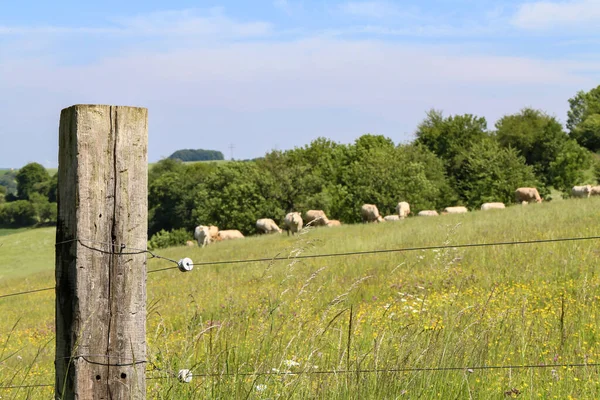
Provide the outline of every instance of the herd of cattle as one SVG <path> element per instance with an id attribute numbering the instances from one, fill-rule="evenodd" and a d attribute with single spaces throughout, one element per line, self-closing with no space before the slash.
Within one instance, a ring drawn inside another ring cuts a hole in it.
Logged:
<path id="1" fill-rule="evenodd" d="M 261 218 L 256 221 L 256 230 L 260 234 L 282 233 L 284 229 L 289 234 L 297 234 L 304 226 L 323 227 L 333 227 L 342 225 L 340 220 L 330 220 L 322 210 L 309 210 L 305 214 L 303 219 L 299 212 L 291 212 L 286 215 L 283 222 L 283 230 L 271 218 Z M 390 221 L 398 221 L 408 217 L 411 212 L 409 203 L 402 201 L 397 204 L 395 214 L 382 217 L 376 205 L 372 204 L 364 204 L 361 208 L 360 212 L 363 223 L 372 223 Z M 195 229 L 194 236 L 199 246 L 203 247 L 213 242 L 225 240 L 245 238 L 239 230 L 220 230 L 215 226 L 198 225 Z M 536 188 L 525 187 L 515 190 L 515 201 L 524 205 L 532 202 L 541 203 L 542 199 Z M 593 195 L 600 195 L 600 186 L 585 185 L 572 187 L 572 197 L 589 197 Z M 452 214 L 467 213 L 468 209 L 462 205 L 444 208 L 441 214 Z M 480 210 L 505 209 L 505 204 L 500 202 L 483 203 Z M 440 214 L 435 210 L 423 210 L 418 212 L 416 216 L 437 216 Z M 193 246 L 194 242 L 188 240 L 188 245 Z"/>

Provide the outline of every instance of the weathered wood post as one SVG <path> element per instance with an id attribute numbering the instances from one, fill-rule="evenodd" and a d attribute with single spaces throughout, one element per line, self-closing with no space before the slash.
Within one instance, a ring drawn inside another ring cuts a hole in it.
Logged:
<path id="1" fill-rule="evenodd" d="M 145 399 L 146 337 L 146 265 L 147 223 L 147 108 L 100 105 L 75 105 L 61 111 L 59 132 L 58 221 L 56 237 L 56 314 L 55 399 Z"/>

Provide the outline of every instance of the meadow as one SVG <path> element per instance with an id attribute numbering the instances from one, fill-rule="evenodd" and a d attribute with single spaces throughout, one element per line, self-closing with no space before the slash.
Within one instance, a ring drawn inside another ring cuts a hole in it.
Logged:
<path id="1" fill-rule="evenodd" d="M 173 269 L 148 274 L 147 293 L 148 390 L 148 399 L 506 399 L 591 399 L 600 397 L 599 359 L 600 278 L 596 270 L 600 255 L 598 240 L 431 250 L 303 259 L 296 256 L 424 246 L 513 241 L 600 235 L 600 198 L 514 206 L 501 210 L 427 218 L 423 217 L 390 223 L 309 229 L 297 236 L 271 235 L 217 243 L 205 248 L 175 247 L 156 252 L 175 260 L 186 257 L 199 262 L 285 256 L 283 261 L 196 266 L 185 274 Z M 0 298 L 0 386 L 54 383 L 54 291 L 47 291 L 23 296 Z M 53 228 L 42 228 L 0 236 L 0 295 L 54 285 Z M 35 387 L 0 391 L 2 398 L 52 398 L 53 387 Z M 180 383 L 176 376 L 179 369 L 191 369 L 195 375 L 190 383 Z M 148 259 L 148 271 L 174 266 L 166 260 Z"/>

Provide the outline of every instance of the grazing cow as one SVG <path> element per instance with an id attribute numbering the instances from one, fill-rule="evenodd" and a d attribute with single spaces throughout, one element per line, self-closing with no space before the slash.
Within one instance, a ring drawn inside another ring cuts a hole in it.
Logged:
<path id="1" fill-rule="evenodd" d="M 456 206 L 454 207 L 447 207 L 444 209 L 444 213 L 451 214 L 457 214 L 464 213 L 468 213 L 468 209 L 466 207 L 462 206 Z"/>
<path id="2" fill-rule="evenodd" d="M 215 241 L 219 238 L 218 237 L 219 228 L 213 225 L 209 225 L 208 227 L 211 240 L 211 241 Z"/>
<path id="3" fill-rule="evenodd" d="M 329 221 L 326 215 L 325 214 L 322 210 L 308 210 L 305 215 L 305 219 L 306 225 L 317 226 L 327 226 L 328 221 Z"/>
<path id="4" fill-rule="evenodd" d="M 534 201 L 538 203 L 542 203 L 542 198 L 541 198 L 537 189 L 529 187 L 518 188 L 515 192 L 515 199 L 517 203 L 521 203 L 525 202 L 529 203 Z"/>
<path id="5" fill-rule="evenodd" d="M 388 215 L 384 217 L 384 221 L 400 221 L 402 218 L 398 215 L 397 215 L 393 214 L 395 215 Z"/>
<path id="6" fill-rule="evenodd" d="M 327 224 L 327 226 L 332 227 L 337 226 L 341 226 L 341 222 L 338 220 L 329 220 Z"/>
<path id="7" fill-rule="evenodd" d="M 193 247 L 197 244 L 193 241 L 189 240 L 187 241 L 186 242 L 186 246 L 191 247 Z"/>
<path id="8" fill-rule="evenodd" d="M 210 235 L 209 228 L 208 226 L 200 225 L 195 228 L 194 234 L 194 238 L 197 240 L 198 246 L 203 247 L 211 243 L 211 239 Z"/>
<path id="9" fill-rule="evenodd" d="M 437 211 L 435 210 L 423 210 L 418 213 L 418 216 L 437 216 L 439 215 Z"/>
<path id="10" fill-rule="evenodd" d="M 574 186 L 572 189 L 572 196 L 578 198 L 589 198 L 591 194 L 592 190 L 592 186 L 588 184 L 589 185 L 578 186 Z"/>
<path id="11" fill-rule="evenodd" d="M 361 215 L 363 223 L 383 222 L 383 217 L 379 213 L 377 206 L 372 204 L 364 204 L 361 208 Z"/>
<path id="12" fill-rule="evenodd" d="M 399 217 L 402 218 L 407 218 L 410 213 L 410 206 L 408 202 L 399 202 L 396 207 L 396 211 Z"/>
<path id="13" fill-rule="evenodd" d="M 599 196 L 600 194 L 600 186 L 592 186 L 591 189 L 591 196 Z"/>
<path id="14" fill-rule="evenodd" d="M 302 229 L 303 225 L 303 221 L 301 216 L 299 212 L 290 212 L 285 216 L 284 221 L 284 225 L 289 237 L 290 231 L 292 234 L 298 233 Z"/>
<path id="15" fill-rule="evenodd" d="M 218 238 L 221 240 L 225 240 L 240 239 L 244 238 L 244 235 L 238 230 L 222 230 L 218 232 Z"/>
<path id="16" fill-rule="evenodd" d="M 485 211 L 495 209 L 505 209 L 505 204 L 501 202 L 489 202 L 491 203 L 486 203 L 482 204 L 481 209 L 481 210 Z"/>
<path id="17" fill-rule="evenodd" d="M 278 226 L 272 219 L 268 218 L 264 218 L 256 221 L 256 226 L 258 233 L 262 234 L 277 233 L 282 233 L 282 231 Z"/>

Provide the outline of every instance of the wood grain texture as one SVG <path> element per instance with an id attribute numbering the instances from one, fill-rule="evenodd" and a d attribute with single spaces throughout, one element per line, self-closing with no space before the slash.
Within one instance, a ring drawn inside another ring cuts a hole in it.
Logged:
<path id="1" fill-rule="evenodd" d="M 59 134 L 58 221 L 56 240 L 56 397 L 63 399 L 145 399 L 146 344 L 145 340 L 146 304 L 146 253 L 136 254 L 134 249 L 146 249 L 147 227 L 147 109 L 141 108 L 100 105 L 75 105 L 61 111 Z"/>

